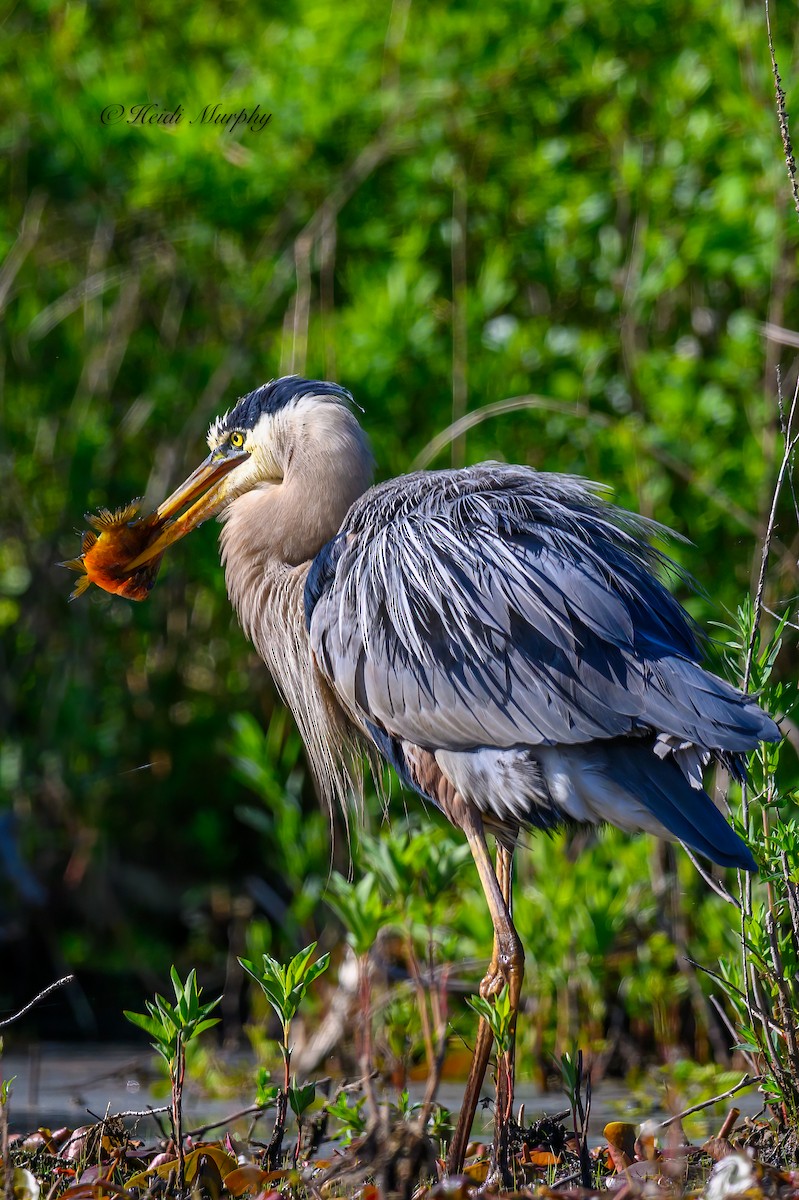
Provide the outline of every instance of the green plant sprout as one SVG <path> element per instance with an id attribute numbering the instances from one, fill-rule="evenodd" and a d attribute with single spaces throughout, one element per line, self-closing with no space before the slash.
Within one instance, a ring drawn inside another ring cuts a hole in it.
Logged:
<path id="1" fill-rule="evenodd" d="M 488 1024 L 495 1041 L 499 1055 L 506 1056 L 510 1049 L 512 1041 L 512 1012 L 508 987 L 504 984 L 502 989 L 494 999 L 488 999 L 475 994 L 467 998 L 467 1003 L 479 1017 L 485 1019 Z"/>
<path id="2" fill-rule="evenodd" d="M 190 971 L 184 984 L 173 964 L 169 971 L 175 995 L 174 1005 L 156 992 L 153 1002 L 146 999 L 147 1014 L 125 1011 L 124 1015 L 131 1023 L 144 1030 L 153 1039 L 152 1046 L 166 1063 L 169 1074 L 171 1091 L 171 1116 L 178 1163 L 177 1189 L 181 1195 L 185 1190 L 185 1161 L 182 1133 L 182 1101 L 186 1064 L 186 1045 L 205 1031 L 218 1023 L 219 1018 L 209 1016 L 220 1002 L 221 997 L 204 1004 L 200 1002 L 202 989 L 198 987 L 194 968 Z"/>
<path id="3" fill-rule="evenodd" d="M 286 709 L 276 708 L 266 729 L 249 713 L 235 714 L 231 719 L 231 734 L 226 744 L 235 777 L 263 803 L 246 803 L 236 807 L 236 817 L 272 846 L 281 846 L 281 874 L 290 899 L 279 929 L 279 952 L 289 951 L 297 944 L 301 930 L 308 927 L 317 908 L 329 867 L 328 825 L 320 807 L 309 812 L 302 806 L 302 792 L 304 776 L 302 742 Z M 247 957 L 257 958 L 263 950 L 277 950 L 278 946 L 254 946 L 248 932 Z M 265 922 L 259 922 L 262 936 L 271 937 L 278 932 Z"/>
<path id="4" fill-rule="evenodd" d="M 367 1128 L 367 1120 L 363 1113 L 365 1102 L 365 1097 L 353 1097 L 351 1103 L 349 1094 L 342 1090 L 326 1107 L 328 1114 L 340 1122 L 341 1128 L 335 1136 L 341 1139 L 343 1146 L 348 1147 L 355 1138 L 361 1136 Z"/>
<path id="5" fill-rule="evenodd" d="M 5 1078 L 0 1077 L 0 1166 L 2 1166 L 3 1178 L 6 1182 L 10 1178 L 11 1166 L 9 1151 L 9 1104 L 12 1085 L 16 1076 Z M 0 1064 L 2 1059 L 4 1045 L 3 1040 L 0 1036 Z"/>
<path id="6" fill-rule="evenodd" d="M 509 988 L 505 983 L 500 992 L 490 999 L 477 995 L 467 996 L 467 1003 L 479 1017 L 486 1020 L 497 1048 L 497 1105 L 495 1111 L 495 1129 L 492 1150 L 492 1163 L 490 1175 L 498 1169 L 497 1164 L 507 1157 L 507 1148 L 509 1132 L 510 1108 L 512 1094 L 511 1053 L 515 1032 L 515 1015 L 511 1006 Z M 501 1097 L 507 1098 L 507 1104 L 499 1102 Z"/>
<path id="7" fill-rule="evenodd" d="M 364 1085 L 371 1115 L 376 1119 L 378 1108 L 371 1077 L 373 1057 L 371 975 L 369 967 L 369 953 L 380 932 L 392 926 L 396 915 L 396 908 L 385 903 L 380 891 L 377 876 L 369 870 L 357 883 L 352 883 L 335 871 L 331 877 L 327 903 L 340 919 L 346 930 L 346 939 L 356 955 L 358 970 L 358 990 L 361 1019 L 357 1032 L 357 1054 L 364 1080 Z"/>
<path id="8" fill-rule="evenodd" d="M 799 1035 L 796 1031 L 796 1014 L 799 1010 L 799 826 L 795 816 L 796 792 L 780 784 L 781 760 L 786 741 L 759 747 L 749 758 L 750 785 L 743 786 L 738 830 L 751 846 L 759 865 L 764 894 L 755 894 L 750 877 L 739 880 L 741 927 L 739 957 L 722 959 L 718 976 L 709 972 L 723 986 L 737 1021 L 738 1049 L 747 1056 L 752 1083 L 758 1081 L 773 1113 L 783 1127 L 799 1130 Z M 738 609 L 734 626 L 725 627 L 725 655 L 731 674 L 742 677 L 768 710 L 788 716 L 797 703 L 796 686 L 773 679 L 773 671 L 791 615 L 786 611 L 767 638 L 762 634 L 757 603 L 748 595 Z"/>
<path id="9" fill-rule="evenodd" d="M 381 830 L 380 837 L 361 836 L 357 856 L 376 876 L 384 897 L 389 898 L 397 912 L 397 926 L 402 935 L 409 974 L 418 1012 L 428 1072 L 436 1070 L 436 1034 L 447 1026 L 438 989 L 432 986 L 439 965 L 459 956 L 462 948 L 456 939 L 451 957 L 444 953 L 449 931 L 444 917 L 448 906 L 454 910 L 453 899 L 460 882 L 459 869 L 472 859 L 468 845 L 458 840 L 451 829 L 429 823 L 420 828 L 418 818 L 412 818 L 406 828 Z M 406 1042 L 410 1023 L 407 1019 L 396 1024 L 393 1032 L 387 1018 L 386 1036 L 396 1060 L 401 1063 L 411 1048 L 397 1044 L 397 1037 Z"/>
<path id="10" fill-rule="evenodd" d="M 268 1069 L 261 1065 L 256 1072 L 256 1087 L 255 1102 L 259 1107 L 264 1109 L 269 1107 L 274 1104 L 278 1096 L 280 1089 L 271 1082 L 271 1075 Z"/>
<path id="11" fill-rule="evenodd" d="M 312 1098 L 297 1112 L 291 1097 L 292 1090 L 296 1099 L 305 1094 L 305 1089 L 292 1088 L 290 1068 L 292 1049 L 290 1041 L 291 1024 L 310 986 L 329 966 L 329 954 L 324 954 L 312 962 L 317 943 L 313 941 L 284 965 L 264 952 L 260 968 L 245 958 L 239 958 L 240 965 L 259 985 L 281 1024 L 280 1048 L 284 1066 L 283 1086 L 278 1096 L 274 1130 L 266 1154 L 266 1160 L 271 1167 L 275 1167 L 280 1159 L 289 1101 L 299 1119 Z"/>
<path id="12" fill-rule="evenodd" d="M 303 1119 L 305 1114 L 316 1099 L 316 1084 L 312 1082 L 298 1087 L 295 1076 L 294 1084 L 288 1088 L 288 1100 L 297 1122 L 297 1139 L 293 1159 L 295 1170 L 298 1163 L 301 1145 L 303 1128 Z"/>
<path id="13" fill-rule="evenodd" d="M 336 871 L 331 876 L 329 893 L 326 898 L 328 905 L 340 919 L 346 930 L 346 939 L 359 961 L 366 959 L 380 932 L 390 924 L 395 913 L 392 907 L 386 905 L 380 891 L 376 874 L 368 870 L 356 883 L 350 882 Z"/>
<path id="14" fill-rule="evenodd" d="M 583 1053 L 580 1048 L 562 1053 L 556 1064 L 562 1079 L 564 1091 L 568 1099 L 572 1114 L 575 1141 L 577 1141 L 581 1183 L 584 1188 L 592 1187 L 592 1174 L 588 1146 L 588 1123 L 591 1105 L 591 1075 L 584 1072 Z M 585 1099 L 583 1103 L 583 1090 L 585 1086 Z"/>

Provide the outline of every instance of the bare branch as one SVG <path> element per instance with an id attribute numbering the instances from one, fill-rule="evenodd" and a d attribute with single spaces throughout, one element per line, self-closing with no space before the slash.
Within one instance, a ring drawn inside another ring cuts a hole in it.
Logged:
<path id="1" fill-rule="evenodd" d="M 740 909 L 740 903 L 724 886 L 721 882 L 717 880 L 704 869 L 691 850 L 683 843 L 681 843 L 684 850 L 692 863 L 708 887 L 718 895 L 726 902 Z"/>
<path id="2" fill-rule="evenodd" d="M 54 991 L 59 988 L 75 980 L 75 975 L 70 974 L 52 983 L 31 999 L 25 1006 L 12 1016 L 4 1019 L 0 1021 L 0 1028 L 4 1028 L 18 1020 Z"/>
<path id="3" fill-rule="evenodd" d="M 759 576 L 755 596 L 753 624 L 746 657 L 743 681 L 743 691 L 748 690 L 758 631 L 763 608 L 763 600 L 769 556 L 776 526 L 777 508 L 784 481 L 793 457 L 793 453 L 799 439 L 799 433 L 793 432 L 795 418 L 799 401 L 799 381 L 797 381 L 785 425 L 785 448 L 775 484 L 763 543 Z M 778 369 L 777 376 L 778 400 L 782 407 L 781 377 Z M 748 803 L 745 796 L 742 811 L 745 825 L 748 815 Z"/>
<path id="4" fill-rule="evenodd" d="M 747 1073 L 737 1084 L 725 1092 L 711 1098 L 673 1115 L 660 1123 L 659 1128 L 665 1128 L 691 1115 L 726 1099 L 747 1088 L 761 1082 L 762 1076 L 758 1075 L 753 1076 Z"/>

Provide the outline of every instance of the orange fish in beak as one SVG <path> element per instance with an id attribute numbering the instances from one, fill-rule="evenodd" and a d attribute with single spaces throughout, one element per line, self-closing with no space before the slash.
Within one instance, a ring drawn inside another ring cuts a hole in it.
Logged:
<path id="1" fill-rule="evenodd" d="M 150 516 L 138 517 L 139 501 L 115 512 L 103 508 L 96 514 L 87 514 L 85 518 L 95 532 L 87 531 L 82 535 L 81 556 L 61 564 L 81 574 L 70 599 L 78 598 L 92 582 L 105 591 L 138 601 L 146 599 L 153 587 L 165 550 L 218 511 L 224 501 L 224 493 L 219 485 L 228 473 L 248 457 L 248 452 L 227 449 L 214 451 Z"/>
<path id="2" fill-rule="evenodd" d="M 75 600 L 93 583 L 108 592 L 136 600 L 145 599 L 155 582 L 162 555 L 158 554 L 138 569 L 130 570 L 130 564 L 158 534 L 159 528 L 155 523 L 155 513 L 146 518 L 136 517 L 140 506 L 137 501 L 115 512 L 103 508 L 96 514 L 86 514 L 85 518 L 95 532 L 88 530 L 82 534 L 80 557 L 60 564 L 81 574 L 70 597 Z"/>

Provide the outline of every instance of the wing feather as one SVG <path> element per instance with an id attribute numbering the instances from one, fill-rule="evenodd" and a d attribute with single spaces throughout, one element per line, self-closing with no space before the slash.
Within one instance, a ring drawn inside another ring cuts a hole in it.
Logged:
<path id="1" fill-rule="evenodd" d="M 334 544 L 325 548 L 309 574 L 313 591 L 305 595 L 311 642 L 319 666 L 355 718 L 422 745 L 460 751 L 476 746 L 575 744 L 633 734 L 662 733 L 702 746 L 740 752 L 777 729 L 753 701 L 698 666 L 699 648 L 691 621 L 655 573 L 670 563 L 649 541 L 661 528 L 610 505 L 585 481 L 488 463 L 466 470 L 420 473 L 374 487 L 352 507 Z"/>

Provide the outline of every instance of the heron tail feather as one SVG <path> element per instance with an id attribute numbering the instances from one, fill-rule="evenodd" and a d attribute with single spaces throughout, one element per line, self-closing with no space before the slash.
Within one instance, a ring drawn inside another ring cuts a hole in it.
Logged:
<path id="1" fill-rule="evenodd" d="M 672 758 L 659 759 L 648 745 L 627 741 L 618 741 L 608 751 L 605 768 L 608 778 L 621 789 L 634 796 L 672 836 L 696 852 L 723 866 L 756 872 L 757 866 L 749 848 L 727 822 L 705 791 L 692 785 Z"/>

